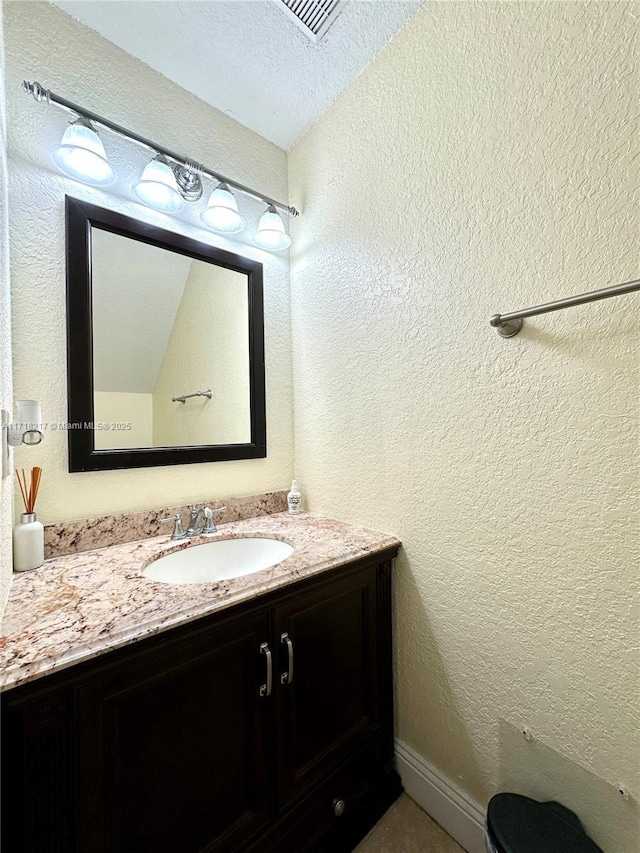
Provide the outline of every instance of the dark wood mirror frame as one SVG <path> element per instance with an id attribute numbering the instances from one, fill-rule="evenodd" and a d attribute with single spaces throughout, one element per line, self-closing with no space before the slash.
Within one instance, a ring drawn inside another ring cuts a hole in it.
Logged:
<path id="1" fill-rule="evenodd" d="M 209 245 L 66 196 L 67 331 L 68 428 L 69 472 L 95 471 L 258 458 L 266 458 L 266 432 L 263 299 L 263 269 L 260 263 Z M 94 422 L 91 232 L 92 226 L 245 274 L 248 280 L 248 302 L 251 442 L 242 444 L 98 450 L 94 447 L 94 430 L 83 426 Z"/>

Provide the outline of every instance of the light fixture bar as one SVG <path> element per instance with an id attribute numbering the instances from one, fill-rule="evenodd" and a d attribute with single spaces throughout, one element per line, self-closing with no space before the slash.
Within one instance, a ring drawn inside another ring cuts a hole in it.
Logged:
<path id="1" fill-rule="evenodd" d="M 215 180 L 228 186 L 245 195 L 280 209 L 292 218 L 299 216 L 299 211 L 294 207 L 275 200 L 188 158 L 150 140 L 68 100 L 46 89 L 37 82 L 23 81 L 22 88 L 28 94 L 32 95 L 37 102 L 45 101 L 49 104 L 54 104 L 66 110 L 92 122 L 103 126 L 120 136 L 131 140 L 138 144 L 166 157 L 187 169 L 204 174 Z"/>

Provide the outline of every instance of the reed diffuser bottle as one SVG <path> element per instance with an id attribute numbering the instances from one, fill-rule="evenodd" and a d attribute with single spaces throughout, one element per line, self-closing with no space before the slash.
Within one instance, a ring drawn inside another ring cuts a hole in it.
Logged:
<path id="1" fill-rule="evenodd" d="M 20 488 L 25 510 L 20 517 L 20 523 L 15 525 L 13 529 L 13 559 L 14 571 L 18 572 L 27 571 L 37 568 L 44 563 L 44 532 L 43 525 L 36 518 L 35 507 L 42 471 L 40 467 L 31 468 L 29 483 L 23 468 L 21 478 L 20 473 L 17 469 L 16 474 Z"/>

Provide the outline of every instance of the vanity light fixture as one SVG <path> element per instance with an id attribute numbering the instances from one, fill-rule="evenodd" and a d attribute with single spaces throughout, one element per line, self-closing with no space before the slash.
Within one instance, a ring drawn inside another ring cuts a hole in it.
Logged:
<path id="1" fill-rule="evenodd" d="M 225 183 L 221 182 L 211 193 L 206 209 L 201 213 L 200 218 L 204 225 L 213 231 L 225 234 L 232 234 L 241 232 L 246 224 L 245 219 L 239 214 L 237 201 Z"/>
<path id="2" fill-rule="evenodd" d="M 183 205 L 183 198 L 180 194 L 174 173 L 166 157 L 158 155 L 146 165 L 139 181 L 134 185 L 133 190 L 138 199 L 146 205 L 162 212 L 173 213 L 181 209 Z"/>
<path id="3" fill-rule="evenodd" d="M 84 183 L 96 186 L 107 186 L 114 182 L 116 176 L 114 171 L 108 162 L 105 150 L 97 132 L 90 121 L 81 117 L 70 123 L 65 131 L 60 145 L 53 153 L 53 160 L 63 172 Z"/>
<path id="4" fill-rule="evenodd" d="M 256 233 L 254 237 L 254 243 L 261 248 L 272 251 L 282 251 L 288 248 L 291 244 L 291 239 L 286 232 L 283 221 L 274 206 L 270 204 L 260 219 Z"/>
<path id="5" fill-rule="evenodd" d="M 22 89 L 37 101 L 57 106 L 76 116 L 63 138 L 61 145 L 54 154 L 54 160 L 62 170 L 75 179 L 97 186 L 107 186 L 115 180 L 115 173 L 108 162 L 105 150 L 94 125 L 100 125 L 113 133 L 151 151 L 153 158 L 144 169 L 140 179 L 133 187 L 134 194 L 144 204 L 167 213 L 175 213 L 183 206 L 183 202 L 194 203 L 200 200 L 204 192 L 203 177 L 214 180 L 216 185 L 200 218 L 203 225 L 211 230 L 225 234 L 239 233 L 244 227 L 245 221 L 239 210 L 234 193 L 240 193 L 268 205 L 267 209 L 261 218 L 254 241 L 257 246 L 270 251 L 282 251 L 290 246 L 291 240 L 287 234 L 279 210 L 292 218 L 299 216 L 298 209 L 271 198 L 144 137 L 46 89 L 36 82 L 23 81 Z"/>

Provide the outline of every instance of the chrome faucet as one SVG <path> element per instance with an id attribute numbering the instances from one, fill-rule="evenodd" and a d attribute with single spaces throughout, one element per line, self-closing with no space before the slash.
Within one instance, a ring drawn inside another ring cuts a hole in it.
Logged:
<path id="1" fill-rule="evenodd" d="M 194 536 L 201 532 L 197 527 L 198 518 L 201 511 L 197 504 L 188 505 L 190 513 L 189 524 L 186 533 L 187 536 Z"/>
<path id="2" fill-rule="evenodd" d="M 206 534 L 215 533 L 217 529 L 214 520 L 214 514 L 226 512 L 227 506 L 212 509 L 208 506 L 204 506 L 200 508 L 195 505 L 189 505 L 190 515 L 189 525 L 185 535 L 190 537 L 202 534 Z M 202 526 L 197 526 L 201 513 L 203 517 L 203 522 Z"/>
<path id="3" fill-rule="evenodd" d="M 179 540 L 203 534 L 211 534 L 217 531 L 214 521 L 214 515 L 225 512 L 228 507 L 224 506 L 219 508 L 213 509 L 208 506 L 198 507 L 196 504 L 188 506 L 190 513 L 189 525 L 186 532 L 183 527 L 181 514 L 172 515 L 166 518 L 157 519 L 159 524 L 174 522 L 174 528 L 170 538 L 173 540 Z M 200 514 L 203 518 L 203 523 L 199 527 Z"/>

